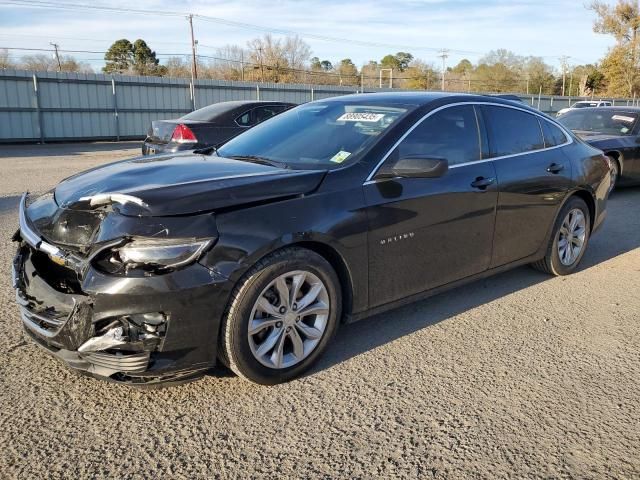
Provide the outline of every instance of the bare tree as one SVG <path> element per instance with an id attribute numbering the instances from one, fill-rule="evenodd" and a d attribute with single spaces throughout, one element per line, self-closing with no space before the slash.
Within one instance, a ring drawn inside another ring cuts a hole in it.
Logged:
<path id="1" fill-rule="evenodd" d="M 166 76 L 170 77 L 179 78 L 190 78 L 191 74 L 191 63 L 186 59 L 182 57 L 170 57 L 165 61 L 166 72 Z"/>
<path id="2" fill-rule="evenodd" d="M 13 69 L 17 67 L 16 63 L 11 60 L 9 52 L 7 49 L 0 49 L 0 69 Z"/>
<path id="3" fill-rule="evenodd" d="M 310 48 L 305 42 L 298 37 L 288 37 L 283 40 L 275 38 L 268 34 L 262 37 L 254 39 L 248 42 L 249 57 L 254 71 L 258 71 L 258 78 L 262 81 L 280 82 L 285 81 L 304 81 L 306 63 L 309 59 L 311 53 Z"/>
<path id="4" fill-rule="evenodd" d="M 305 75 L 303 72 L 311 55 L 311 48 L 300 37 L 295 36 L 293 37 L 286 37 L 283 46 L 283 54 L 287 64 L 287 67 L 294 71 L 290 71 L 288 76 L 294 81 L 301 81 L 301 77 Z"/>
<path id="5" fill-rule="evenodd" d="M 19 65 L 19 68 L 34 71 L 58 71 L 58 61 L 51 56 L 44 54 L 36 54 L 32 55 L 23 56 Z M 60 58 L 60 71 L 66 72 L 93 73 L 93 70 L 88 63 L 76 60 L 74 57 L 63 55 Z"/>
<path id="6" fill-rule="evenodd" d="M 227 45 L 216 50 L 215 59 L 211 59 L 208 66 L 212 78 L 216 78 L 228 80 L 247 80 L 248 74 L 246 66 L 249 59 L 249 54 L 241 47 L 237 45 Z"/>

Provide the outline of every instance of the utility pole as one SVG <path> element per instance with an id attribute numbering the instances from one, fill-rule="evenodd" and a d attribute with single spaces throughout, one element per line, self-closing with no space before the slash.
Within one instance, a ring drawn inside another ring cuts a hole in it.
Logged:
<path id="1" fill-rule="evenodd" d="M 55 55 L 56 60 L 58 65 L 58 72 L 61 72 L 61 63 L 58 50 L 59 48 L 59 44 L 51 42 L 50 41 L 50 45 L 54 47 Z"/>
<path id="2" fill-rule="evenodd" d="M 448 59 L 449 53 L 448 55 L 449 50 L 445 49 L 442 49 L 440 55 L 437 56 L 441 58 L 442 58 L 442 83 L 441 87 L 442 91 L 445 91 L 445 83 L 446 61 L 447 57 Z"/>
<path id="3" fill-rule="evenodd" d="M 263 49 L 262 47 L 258 47 L 259 57 L 260 66 L 261 76 L 261 82 L 264 83 L 264 74 L 263 55 Z"/>
<path id="4" fill-rule="evenodd" d="M 241 50 L 241 81 L 245 82 L 244 67 L 244 50 Z"/>
<path id="5" fill-rule="evenodd" d="M 383 72 L 389 72 L 389 86 L 390 90 L 392 88 L 393 76 L 393 69 L 389 68 L 381 68 L 379 72 L 379 88 L 382 88 L 382 82 Z"/>
<path id="6" fill-rule="evenodd" d="M 193 14 L 189 14 L 187 18 L 189 22 L 190 28 L 191 37 L 192 53 L 192 81 L 197 79 L 197 70 L 196 49 L 196 43 L 194 35 L 193 24 L 192 19 L 193 21 Z"/>
<path id="7" fill-rule="evenodd" d="M 565 55 L 564 55 L 560 57 L 560 62 L 562 69 L 562 96 L 565 96 L 566 76 L 567 70 L 567 63 L 570 57 Z"/>
<path id="8" fill-rule="evenodd" d="M 574 69 L 572 68 L 570 77 L 569 90 L 569 97 L 573 96 L 572 95 L 573 83 Z"/>

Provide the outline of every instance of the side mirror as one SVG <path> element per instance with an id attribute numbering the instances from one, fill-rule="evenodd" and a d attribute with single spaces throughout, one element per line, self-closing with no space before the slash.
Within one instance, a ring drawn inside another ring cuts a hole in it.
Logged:
<path id="1" fill-rule="evenodd" d="M 386 167 L 382 167 L 377 173 L 376 178 L 392 178 L 396 177 L 411 178 L 435 178 L 443 176 L 448 171 L 448 163 L 447 159 L 438 157 L 407 156 L 400 159 L 393 164 Z"/>

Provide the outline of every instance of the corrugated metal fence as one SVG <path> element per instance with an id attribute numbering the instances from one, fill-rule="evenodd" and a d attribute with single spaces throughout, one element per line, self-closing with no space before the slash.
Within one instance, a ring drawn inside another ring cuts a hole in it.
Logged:
<path id="1" fill-rule="evenodd" d="M 358 87 L 350 87 L 255 83 L 214 80 L 197 80 L 193 86 L 189 79 L 146 77 L 112 76 L 88 74 L 0 70 L 0 142 L 87 140 L 110 139 L 138 139 L 144 136 L 152 120 L 178 117 L 198 108 L 221 101 L 250 99 L 274 100 L 302 103 L 321 98 L 356 93 Z M 568 105 L 573 100 L 565 97 L 530 96 L 522 96 L 524 101 L 547 112 L 554 112 Z M 616 104 L 630 104 L 631 100 L 616 100 Z M 389 90 L 366 88 L 368 92 Z"/>

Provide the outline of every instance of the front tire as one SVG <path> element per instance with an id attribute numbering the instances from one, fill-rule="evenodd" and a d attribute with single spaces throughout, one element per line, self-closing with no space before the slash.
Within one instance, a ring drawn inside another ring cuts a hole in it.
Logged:
<path id="1" fill-rule="evenodd" d="M 553 233 L 544 258 L 534 263 L 533 267 L 546 273 L 557 276 L 567 275 L 573 272 L 579 264 L 587 248 L 591 229 L 591 221 L 588 207 L 584 200 L 574 196 L 568 200 L 561 210 L 554 225 Z"/>
<path id="2" fill-rule="evenodd" d="M 271 385 L 288 381 L 300 375 L 311 367 L 327 347 L 336 330 L 341 313 L 341 291 L 338 277 L 329 262 L 315 252 L 306 249 L 294 247 L 277 251 L 263 259 L 244 275 L 232 293 L 231 302 L 222 324 L 220 351 L 221 360 L 238 376 L 258 384 Z"/>

